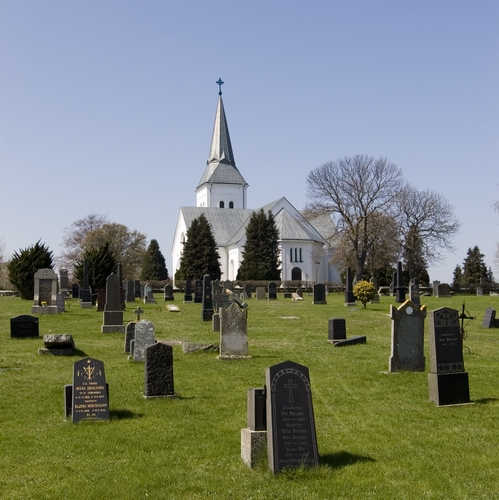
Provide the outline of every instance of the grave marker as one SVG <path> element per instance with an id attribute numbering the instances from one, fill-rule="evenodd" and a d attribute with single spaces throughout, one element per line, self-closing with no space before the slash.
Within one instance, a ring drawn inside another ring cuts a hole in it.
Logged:
<path id="1" fill-rule="evenodd" d="M 10 324 L 11 338 L 36 338 L 40 337 L 39 332 L 39 321 L 38 317 L 27 315 L 20 315 L 10 319 Z"/>
<path id="2" fill-rule="evenodd" d="M 103 324 L 101 328 L 101 333 L 111 333 L 116 332 L 121 333 L 125 333 L 125 327 L 123 324 L 123 311 L 121 301 L 121 292 L 119 278 L 118 274 L 111 273 L 106 280 L 106 299 L 103 315 Z"/>
<path id="3" fill-rule="evenodd" d="M 346 272 L 346 278 L 345 301 L 345 306 L 349 307 L 350 306 L 355 306 L 356 302 L 355 297 L 353 293 L 353 280 L 352 275 L 351 268 L 352 267 L 348 266 Z"/>
<path id="4" fill-rule="evenodd" d="M 135 324 L 135 332 L 134 339 L 131 343 L 131 351 L 133 351 L 133 360 L 140 362 L 144 361 L 144 352 L 145 348 L 156 343 L 155 336 L 154 327 L 153 323 L 145 320 L 141 320 Z"/>
<path id="5" fill-rule="evenodd" d="M 248 357 L 247 318 L 247 309 L 239 307 L 236 303 L 232 303 L 227 309 L 220 309 L 220 352 L 219 359 L 238 358 Z"/>
<path id="6" fill-rule="evenodd" d="M 268 286 L 268 300 L 277 300 L 277 293 L 276 286 L 275 282 L 270 282 Z"/>
<path id="7" fill-rule="evenodd" d="M 184 301 L 185 302 L 191 302 L 193 301 L 192 290 L 192 283 L 190 279 L 186 279 L 185 282 Z"/>
<path id="8" fill-rule="evenodd" d="M 488 307 L 486 310 L 482 324 L 482 328 L 495 328 L 495 323 L 496 311 L 493 307 Z"/>
<path id="9" fill-rule="evenodd" d="M 144 398 L 163 397 L 175 397 L 174 386 L 173 359 L 173 351 L 172 346 L 162 343 L 158 343 L 147 346 L 144 350 Z"/>
<path id="10" fill-rule="evenodd" d="M 58 314 L 57 299 L 58 278 L 55 272 L 49 268 L 45 268 L 43 269 L 39 269 L 34 275 L 34 304 L 31 309 L 32 314 Z"/>
<path id="11" fill-rule="evenodd" d="M 313 304 L 327 304 L 326 297 L 326 295 L 325 284 L 321 283 L 317 283 L 313 285 Z"/>

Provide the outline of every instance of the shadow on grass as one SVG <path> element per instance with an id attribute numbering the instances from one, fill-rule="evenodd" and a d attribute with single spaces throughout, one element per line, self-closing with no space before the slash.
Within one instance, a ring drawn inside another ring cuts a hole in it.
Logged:
<path id="1" fill-rule="evenodd" d="M 481 398 L 483 399 L 474 400 L 473 402 L 477 404 L 486 404 L 498 401 L 498 398 Z"/>
<path id="2" fill-rule="evenodd" d="M 71 356 L 86 357 L 87 357 L 87 354 L 83 351 L 79 349 L 74 348 Z"/>
<path id="3" fill-rule="evenodd" d="M 139 418 L 143 417 L 143 414 L 139 413 L 135 413 L 131 411 L 127 410 L 110 410 L 110 418 L 113 420 L 121 420 Z"/>
<path id="4" fill-rule="evenodd" d="M 352 454 L 348 452 L 340 452 L 338 453 L 322 455 L 320 457 L 320 463 L 328 465 L 332 468 L 337 469 L 360 462 L 375 462 L 375 459 L 371 458 L 371 457 Z"/>

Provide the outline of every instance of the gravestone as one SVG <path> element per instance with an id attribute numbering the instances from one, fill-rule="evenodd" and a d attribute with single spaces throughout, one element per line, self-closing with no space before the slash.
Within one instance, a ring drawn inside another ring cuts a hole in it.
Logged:
<path id="1" fill-rule="evenodd" d="M 303 289 L 300 287 L 298 287 L 296 291 L 296 294 L 301 297 L 303 297 Z"/>
<path id="2" fill-rule="evenodd" d="M 353 280 L 352 275 L 351 268 L 349 265 L 346 270 L 346 278 L 345 301 L 345 306 L 355 306 L 356 302 L 355 297 L 353 293 Z"/>
<path id="3" fill-rule="evenodd" d="M 71 356 L 73 353 L 74 345 L 74 341 L 71 334 L 48 334 L 43 337 L 44 344 L 43 348 L 38 349 L 38 354 L 42 355 L 45 354 L 50 354 L 58 356 Z"/>
<path id="4" fill-rule="evenodd" d="M 85 420 L 110 420 L 108 393 L 103 362 L 92 358 L 88 357 L 74 363 L 73 373 L 72 396 L 72 410 L 71 412 L 73 424 Z"/>
<path id="5" fill-rule="evenodd" d="M 196 279 L 194 283 L 194 303 L 202 303 L 203 291 L 203 284 L 202 280 L 198 279 Z"/>
<path id="6" fill-rule="evenodd" d="M 476 295 L 479 296 L 483 296 L 483 288 L 479 286 L 480 287 L 477 287 L 476 291 Z"/>
<path id="7" fill-rule="evenodd" d="M 326 297 L 326 295 L 325 284 L 321 283 L 317 283 L 313 285 L 313 304 L 327 304 Z"/>
<path id="8" fill-rule="evenodd" d="M 175 397 L 174 386 L 173 361 L 173 350 L 172 346 L 162 343 L 158 343 L 147 346 L 144 350 L 144 398 L 171 397 Z"/>
<path id="9" fill-rule="evenodd" d="M 419 282 L 418 278 L 414 278 L 414 282 L 410 284 L 409 291 L 409 300 L 414 304 L 418 306 L 420 305 L 420 297 Z"/>
<path id="10" fill-rule="evenodd" d="M 88 259 L 84 258 L 83 282 L 82 287 L 80 290 L 80 308 L 92 308 L 92 295 L 89 284 L 89 266 Z"/>
<path id="11" fill-rule="evenodd" d="M 223 307 L 222 300 L 222 288 L 219 286 L 213 286 L 213 298 L 212 296 L 213 302 L 213 307 L 215 312 L 219 311 L 220 308 Z"/>
<path id="12" fill-rule="evenodd" d="M 174 298 L 173 287 L 171 284 L 167 284 L 164 288 L 164 300 L 167 301 L 174 301 Z"/>
<path id="13" fill-rule="evenodd" d="M 111 273 L 106 280 L 106 300 L 103 315 L 103 324 L 101 328 L 101 333 L 111 333 L 115 332 L 120 333 L 125 333 L 125 327 L 123 324 L 123 311 L 121 301 L 121 296 L 119 278 L 118 274 Z"/>
<path id="14" fill-rule="evenodd" d="M 27 315 L 20 315 L 10 319 L 10 334 L 11 338 L 39 338 L 39 321 L 38 317 Z"/>
<path id="15" fill-rule="evenodd" d="M 442 298 L 444 298 L 451 297 L 450 288 L 449 284 L 444 283 L 437 285 L 437 297 Z"/>
<path id="16" fill-rule="evenodd" d="M 275 282 L 270 282 L 268 286 L 268 300 L 277 300 L 277 293 L 276 286 Z"/>
<path id="17" fill-rule="evenodd" d="M 131 303 L 135 302 L 135 282 L 132 280 L 125 280 L 123 283 L 123 287 L 125 291 L 125 300 L 127 303 Z"/>
<path id="18" fill-rule="evenodd" d="M 334 318 L 328 320 L 328 340 L 333 341 L 342 340 L 346 340 L 346 320 L 341 318 Z"/>
<path id="19" fill-rule="evenodd" d="M 212 295 L 212 287 L 210 277 L 208 274 L 205 274 L 203 278 L 203 284 L 202 307 L 201 313 L 202 321 L 211 321 L 213 313 L 214 313 Z"/>
<path id="20" fill-rule="evenodd" d="M 265 453 L 267 432 L 266 431 L 266 418 L 265 389 L 248 389 L 247 398 L 247 428 L 241 429 L 241 459 L 250 467 L 254 467 Z"/>
<path id="21" fill-rule="evenodd" d="M 250 283 L 245 283 L 243 289 L 243 299 L 248 299 L 252 298 L 252 287 Z"/>
<path id="22" fill-rule="evenodd" d="M 68 294 L 69 293 L 69 289 L 68 270 L 66 269 L 60 269 L 59 273 L 60 281 L 60 292 L 64 294 Z"/>
<path id="23" fill-rule="evenodd" d="M 236 303 L 232 303 L 227 309 L 220 309 L 220 350 L 219 359 L 241 358 L 248 357 L 247 318 L 247 309 L 239 307 Z"/>
<path id="24" fill-rule="evenodd" d="M 144 300 L 143 298 L 144 303 L 151 304 L 155 304 L 157 303 L 152 291 L 152 287 L 148 284 L 145 284 L 147 285 L 144 285 Z"/>
<path id="25" fill-rule="evenodd" d="M 56 304 L 58 309 L 58 313 L 62 313 L 65 312 L 65 294 L 61 293 L 58 293 L 56 299 Z"/>
<path id="26" fill-rule="evenodd" d="M 434 282 L 433 280 L 432 286 L 433 290 L 433 294 L 434 296 L 438 296 L 438 286 L 440 285 L 440 281 L 435 280 Z"/>
<path id="27" fill-rule="evenodd" d="M 191 302 L 193 301 L 192 290 L 192 283 L 190 279 L 186 279 L 185 284 L 184 298 L 184 302 Z"/>
<path id="28" fill-rule="evenodd" d="M 292 300 L 295 301 L 302 301 L 303 299 L 304 298 L 297 293 L 295 292 L 293 293 L 292 294 Z"/>
<path id="29" fill-rule="evenodd" d="M 375 293 L 371 301 L 369 302 L 374 303 L 379 303 L 380 301 L 380 296 L 378 290 L 377 280 L 375 277 L 371 277 L 370 280 L 370 281 L 374 288 L 375 292 Z"/>
<path id="30" fill-rule="evenodd" d="M 79 294 L 79 286 L 77 283 L 73 283 L 71 288 L 72 290 L 72 298 L 75 299 L 79 299 L 80 295 Z"/>
<path id="31" fill-rule="evenodd" d="M 266 292 L 264 287 L 257 287 L 256 290 L 256 300 L 266 300 Z"/>
<path id="32" fill-rule="evenodd" d="M 464 370 L 464 364 L 462 348 L 462 337 L 460 329 L 458 311 L 450 308 L 440 308 L 430 312 L 429 321 L 430 365 L 430 371 L 428 375 L 429 393 L 429 399 L 439 406 L 468 403 L 470 402 L 468 375 Z"/>
<path id="33" fill-rule="evenodd" d="M 56 274 L 51 268 L 46 268 L 40 269 L 34 274 L 34 304 L 31 309 L 32 314 L 38 314 L 42 315 L 51 314 L 58 314 L 57 299 L 58 279 Z"/>
<path id="34" fill-rule="evenodd" d="M 144 361 L 144 352 L 145 348 L 156 343 L 155 336 L 154 327 L 153 323 L 145 320 L 140 320 L 135 325 L 135 333 L 133 341 L 131 341 L 131 353 L 133 353 L 133 361 L 141 362 Z"/>
<path id="35" fill-rule="evenodd" d="M 134 340 L 135 334 L 135 328 L 136 322 L 130 322 L 126 324 L 125 332 L 124 349 L 124 353 L 130 353 L 130 349 L 131 341 Z"/>
<path id="36" fill-rule="evenodd" d="M 482 328 L 493 328 L 497 325 L 495 325 L 496 310 L 492 307 L 488 307 L 486 310 L 482 324 Z"/>
<path id="37" fill-rule="evenodd" d="M 233 282 L 229 280 L 225 280 L 223 284 L 223 288 L 226 290 L 234 291 L 234 286 Z"/>
<path id="38" fill-rule="evenodd" d="M 271 367 L 266 370 L 266 383 L 267 397 L 266 401 L 267 417 L 267 440 L 268 462 L 269 467 L 273 473 L 286 469 L 297 468 L 303 466 L 317 466 L 319 460 L 309 374 L 308 368 L 291 361 L 287 361 Z"/>
<path id="39" fill-rule="evenodd" d="M 140 280 L 134 280 L 134 290 L 135 298 L 137 298 L 141 299 L 142 297 L 142 289 L 141 285 Z"/>
<path id="40" fill-rule="evenodd" d="M 409 300 L 407 300 L 397 308 L 391 305 L 390 314 L 392 321 L 391 346 L 391 355 L 389 361 L 389 372 L 411 371 L 416 372 L 425 371 L 424 340 L 424 323 L 426 315 L 426 306 L 418 306 Z"/>
<path id="41" fill-rule="evenodd" d="M 218 313 L 214 313 L 212 317 L 212 331 L 215 332 L 220 332 L 220 314 Z"/>
<path id="42" fill-rule="evenodd" d="M 396 297 L 396 302 L 404 303 L 406 299 L 405 294 L 406 296 L 406 288 L 404 284 L 403 278 L 403 274 L 402 263 L 399 261 L 397 265 L 396 279 L 395 284 L 395 289 L 394 289 Z"/>
<path id="43" fill-rule="evenodd" d="M 117 262 L 117 266 L 116 264 L 117 269 L 117 273 L 116 273 L 118 277 L 119 287 L 121 289 L 123 288 L 122 269 L 122 267 L 121 262 Z"/>

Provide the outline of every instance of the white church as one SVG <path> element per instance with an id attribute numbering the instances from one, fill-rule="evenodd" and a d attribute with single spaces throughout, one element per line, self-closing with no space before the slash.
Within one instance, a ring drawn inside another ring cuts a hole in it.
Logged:
<path id="1" fill-rule="evenodd" d="M 236 166 L 233 153 L 222 97 L 221 86 L 223 82 L 219 79 L 219 96 L 210 149 L 206 167 L 196 188 L 196 207 L 185 206 L 180 208 L 172 249 L 172 277 L 179 266 L 187 231 L 194 219 L 204 214 L 211 225 L 214 237 L 219 251 L 222 280 L 235 280 L 243 257 L 244 246 L 246 241 L 246 227 L 253 212 L 262 209 L 267 213 L 272 211 L 279 233 L 279 243 L 282 281 L 293 280 L 307 282 L 340 282 L 339 272 L 329 263 L 333 249 L 329 244 L 335 227 L 329 217 L 314 220 L 313 224 L 306 221 L 298 210 L 284 197 L 255 209 L 247 209 L 247 196 L 248 184 Z"/>

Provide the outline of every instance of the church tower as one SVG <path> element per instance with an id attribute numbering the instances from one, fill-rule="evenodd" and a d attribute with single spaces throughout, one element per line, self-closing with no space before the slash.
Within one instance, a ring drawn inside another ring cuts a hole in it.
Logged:
<path id="1" fill-rule="evenodd" d="M 206 168 L 196 188 L 196 207 L 203 207 L 235 209 L 247 209 L 247 189 L 248 185 L 236 166 L 234 159 L 230 137 L 223 104 L 221 86 L 224 82 L 220 79 L 216 82 L 219 86 L 219 96 L 209 155 Z"/>

